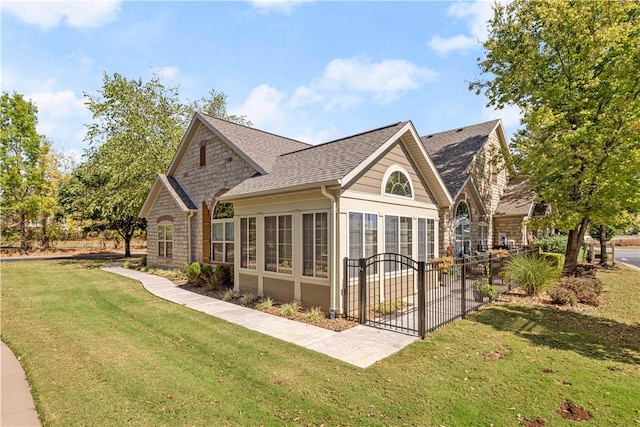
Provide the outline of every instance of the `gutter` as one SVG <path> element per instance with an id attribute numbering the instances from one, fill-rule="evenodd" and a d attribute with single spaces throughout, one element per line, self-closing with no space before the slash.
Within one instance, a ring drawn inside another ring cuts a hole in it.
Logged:
<path id="1" fill-rule="evenodd" d="M 337 230 L 338 225 L 336 204 L 337 204 L 335 196 L 327 191 L 326 185 L 322 185 L 320 188 L 323 195 L 331 200 L 331 214 L 333 222 L 333 225 L 331 229 L 332 235 L 331 241 L 332 251 L 332 259 L 330 270 L 330 284 L 331 298 L 329 314 L 329 319 L 334 319 L 336 316 L 336 307 L 337 275 Z"/>
<path id="2" fill-rule="evenodd" d="M 188 252 L 187 257 L 187 265 L 191 264 L 192 260 L 192 249 L 191 228 L 191 219 L 194 213 L 194 212 L 189 211 L 191 212 L 187 212 L 187 226 L 188 230 L 187 237 L 187 248 Z"/>

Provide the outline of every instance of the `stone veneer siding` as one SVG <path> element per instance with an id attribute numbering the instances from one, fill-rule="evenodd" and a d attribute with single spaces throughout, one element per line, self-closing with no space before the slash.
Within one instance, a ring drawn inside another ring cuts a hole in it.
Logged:
<path id="1" fill-rule="evenodd" d="M 165 188 L 162 188 L 147 220 L 147 242 L 148 248 L 147 263 L 150 267 L 177 268 L 182 268 L 188 263 L 187 243 L 187 215 L 178 207 L 173 198 Z M 167 216 L 173 217 L 173 254 L 172 258 L 158 257 L 158 244 L 157 231 L 158 219 Z"/>
<path id="2" fill-rule="evenodd" d="M 512 217 L 500 217 L 494 218 L 494 233 L 493 238 L 495 242 L 499 242 L 499 233 L 507 233 L 507 239 L 512 240 L 516 247 L 520 247 L 527 244 L 526 237 L 527 232 L 526 227 L 523 223 L 523 217 L 517 216 Z"/>
<path id="3" fill-rule="evenodd" d="M 214 134 L 203 124 L 200 124 L 186 151 L 173 177 L 176 179 L 200 211 L 192 217 L 192 260 L 209 262 L 202 259 L 202 202 L 206 203 L 212 212 L 214 201 L 214 196 L 220 189 L 229 189 L 252 176 L 257 172 L 254 168 Z M 206 166 L 200 167 L 200 148 L 203 143 L 206 147 Z M 180 239 L 186 241 L 186 232 L 177 235 L 174 240 Z"/>

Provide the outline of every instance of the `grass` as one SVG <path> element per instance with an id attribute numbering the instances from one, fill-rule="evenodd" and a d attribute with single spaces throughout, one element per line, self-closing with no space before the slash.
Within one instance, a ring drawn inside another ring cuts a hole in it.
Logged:
<path id="1" fill-rule="evenodd" d="M 589 314 L 512 304 L 495 305 L 435 332 L 430 339 L 416 343 L 367 369 L 360 369 L 306 349 L 271 338 L 149 295 L 138 283 L 99 270 L 85 262 L 51 261 L 2 264 L 2 338 L 22 360 L 43 426 L 107 425 L 111 426 L 300 425 L 518 425 L 518 415 L 530 420 L 541 417 L 554 426 L 572 426 L 576 422 L 562 419 L 555 411 L 563 401 L 572 401 L 592 412 L 591 426 L 636 425 L 640 419 L 640 274 L 631 271 L 603 272 L 604 304 L 599 313 Z M 501 354 L 497 360 L 487 354 Z"/>

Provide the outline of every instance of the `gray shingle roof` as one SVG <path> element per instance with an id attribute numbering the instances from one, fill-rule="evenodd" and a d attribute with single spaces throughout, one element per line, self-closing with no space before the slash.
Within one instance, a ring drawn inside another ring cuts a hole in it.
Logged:
<path id="1" fill-rule="evenodd" d="M 483 146 L 491 133 L 499 122 L 499 120 L 493 120 L 487 122 L 450 130 L 426 136 L 422 136 L 421 140 L 425 148 L 442 178 L 450 194 L 455 197 L 461 189 L 468 177 L 467 169 L 476 154 Z"/>
<path id="2" fill-rule="evenodd" d="M 178 197 L 182 202 L 187 209 L 193 210 L 197 210 L 199 208 L 195 204 L 180 185 L 177 180 L 173 177 L 164 175 L 163 173 L 159 175 L 162 180 L 166 179 L 167 182 L 175 192 Z"/>
<path id="3" fill-rule="evenodd" d="M 224 137 L 241 151 L 267 173 L 271 171 L 276 160 L 277 156 L 285 153 L 300 150 L 311 146 L 305 143 L 288 138 L 276 135 L 256 129 L 241 125 L 200 113 L 203 119 L 205 120 L 221 133 Z"/>
<path id="4" fill-rule="evenodd" d="M 400 122 L 391 125 L 348 137 L 307 148 L 279 156 L 275 162 L 269 174 L 248 179 L 231 189 L 224 197 L 234 197 L 252 193 L 264 192 L 341 179 L 353 170 L 365 160 L 408 122 Z"/>
<path id="5" fill-rule="evenodd" d="M 533 193 L 529 190 L 528 181 L 524 178 L 515 178 L 510 180 L 499 202 L 494 215 L 497 216 L 525 216 L 529 215 L 534 199 Z"/>

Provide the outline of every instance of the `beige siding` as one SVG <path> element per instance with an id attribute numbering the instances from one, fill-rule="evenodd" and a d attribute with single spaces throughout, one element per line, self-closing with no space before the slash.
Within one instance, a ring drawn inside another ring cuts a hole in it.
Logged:
<path id="1" fill-rule="evenodd" d="M 493 237 L 495 244 L 499 244 L 499 237 L 500 233 L 506 233 L 508 240 L 513 242 L 516 246 L 522 246 L 527 244 L 526 237 L 526 227 L 523 223 L 523 217 L 503 217 L 501 218 L 494 218 L 494 224 Z"/>
<path id="2" fill-rule="evenodd" d="M 286 303 L 290 302 L 294 300 L 294 282 L 291 280 L 286 280 L 267 277 L 263 277 L 263 292 L 265 296 L 271 296 L 274 300 Z"/>
<path id="3" fill-rule="evenodd" d="M 187 217 L 183 211 L 179 208 L 172 197 L 166 189 L 162 188 L 147 220 L 147 239 L 148 251 L 147 262 L 150 267 L 173 268 L 182 268 L 188 263 L 187 244 Z M 157 231 L 158 219 L 168 216 L 172 217 L 173 229 L 173 258 L 158 257 L 158 244 Z"/>
<path id="4" fill-rule="evenodd" d="M 249 275 L 240 273 L 239 276 L 239 289 L 244 292 L 248 292 L 256 294 L 258 293 L 258 276 L 253 275 Z"/>
<path id="5" fill-rule="evenodd" d="M 371 166 L 357 181 L 347 188 L 348 190 L 380 195 L 382 190 L 384 176 L 391 165 L 399 165 L 409 173 L 415 194 L 414 197 L 416 201 L 428 203 L 435 203 L 425 184 L 416 171 L 412 161 L 408 157 L 402 147 L 402 143 L 398 142 L 378 161 Z"/>
<path id="6" fill-rule="evenodd" d="M 315 307 L 321 307 L 322 310 L 327 311 L 330 309 L 330 287 L 325 285 L 318 285 L 301 282 L 301 297 L 302 303 L 306 308 Z"/>

